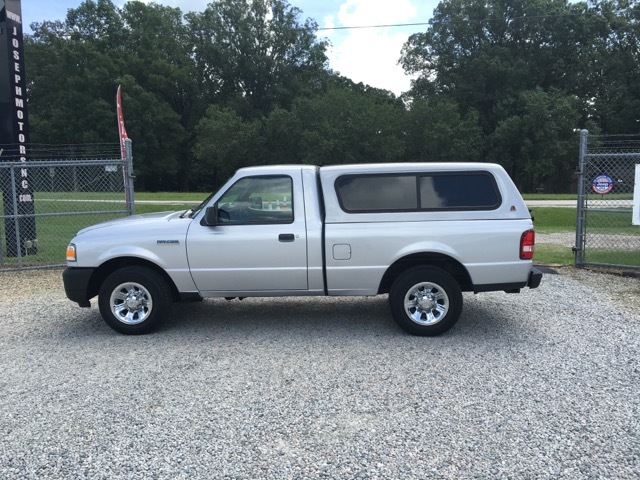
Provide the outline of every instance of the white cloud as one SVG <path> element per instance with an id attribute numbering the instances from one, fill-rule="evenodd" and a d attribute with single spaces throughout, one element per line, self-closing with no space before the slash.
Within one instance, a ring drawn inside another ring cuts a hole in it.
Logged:
<path id="1" fill-rule="evenodd" d="M 341 5 L 338 16 L 344 25 L 357 25 L 361 22 L 366 25 L 375 24 L 387 24 L 404 22 L 410 19 L 416 15 L 417 11 L 410 0 L 397 0 L 393 2 L 386 0 L 347 0 Z"/>
<path id="2" fill-rule="evenodd" d="M 403 45 L 410 34 L 401 28 L 383 27 L 385 28 L 349 28 L 345 36 L 342 31 L 334 31 L 329 37 L 333 45 L 328 54 L 331 68 L 356 82 L 361 82 L 399 94 L 409 89 L 410 79 L 397 63 Z M 325 18 L 325 26 L 349 26 L 386 25 L 411 22 L 418 13 L 411 0 L 396 0 L 392 2 L 385 0 L 346 0 L 341 6 L 337 18 L 330 16 Z"/>

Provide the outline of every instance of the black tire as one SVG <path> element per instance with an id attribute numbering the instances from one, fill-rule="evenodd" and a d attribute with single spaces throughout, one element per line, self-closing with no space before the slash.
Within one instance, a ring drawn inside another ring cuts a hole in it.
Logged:
<path id="1" fill-rule="evenodd" d="M 453 277 L 445 271 L 436 267 L 421 266 L 409 269 L 399 275 L 392 285 L 389 295 L 390 308 L 395 321 L 403 329 L 409 333 L 420 336 L 436 336 L 448 331 L 459 319 L 462 309 L 463 299 L 460 287 Z"/>
<path id="2" fill-rule="evenodd" d="M 103 318 L 109 326 L 120 333 L 134 335 L 148 333 L 158 328 L 168 313 L 172 300 L 171 290 L 163 277 L 158 273 L 150 268 L 138 266 L 132 266 L 119 269 L 108 276 L 101 286 L 98 301 L 101 314 Z"/>

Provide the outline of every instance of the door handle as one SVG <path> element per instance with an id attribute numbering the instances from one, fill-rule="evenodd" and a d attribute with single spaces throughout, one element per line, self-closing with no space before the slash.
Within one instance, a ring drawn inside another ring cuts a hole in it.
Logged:
<path id="1" fill-rule="evenodd" d="M 294 234 L 280 234 L 279 237 L 279 241 L 282 242 L 293 242 L 295 238 Z"/>

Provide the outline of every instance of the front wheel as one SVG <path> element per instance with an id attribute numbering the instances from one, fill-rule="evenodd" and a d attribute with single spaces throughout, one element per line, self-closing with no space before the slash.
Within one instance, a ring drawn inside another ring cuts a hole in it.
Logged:
<path id="1" fill-rule="evenodd" d="M 395 321 L 403 329 L 412 334 L 422 336 L 435 336 L 443 333 L 450 329 L 459 319 L 462 309 L 462 293 L 458 284 L 452 276 L 442 269 L 434 267 L 415 267 L 404 272 L 394 281 L 389 294 L 390 308 Z"/>
<path id="2" fill-rule="evenodd" d="M 123 334 L 144 334 L 155 330 L 166 316 L 171 303 L 172 295 L 166 281 L 159 273 L 146 267 L 132 266 L 117 270 L 107 277 L 100 288 L 98 301 L 101 314 L 103 318 L 110 327 Z"/>

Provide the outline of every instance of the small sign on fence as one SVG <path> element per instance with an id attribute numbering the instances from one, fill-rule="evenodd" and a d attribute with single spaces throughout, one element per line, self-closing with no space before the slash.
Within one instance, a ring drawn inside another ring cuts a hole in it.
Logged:
<path id="1" fill-rule="evenodd" d="M 600 194 L 606 194 L 610 192 L 613 188 L 614 184 L 613 180 L 610 176 L 606 175 L 597 175 L 592 182 L 592 188 L 595 193 Z"/>
<path id="2" fill-rule="evenodd" d="M 633 204 L 632 225 L 640 225 L 640 164 L 635 164 L 635 178 L 633 200 Z"/>

